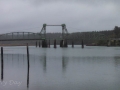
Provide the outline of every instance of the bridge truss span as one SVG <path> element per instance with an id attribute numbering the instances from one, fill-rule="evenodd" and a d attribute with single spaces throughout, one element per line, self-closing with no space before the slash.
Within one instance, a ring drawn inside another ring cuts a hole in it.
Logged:
<path id="1" fill-rule="evenodd" d="M 1 34 L 0 37 L 0 41 L 8 41 L 21 40 L 40 40 L 40 34 L 39 33 L 27 32 L 10 32 L 12 33 Z"/>

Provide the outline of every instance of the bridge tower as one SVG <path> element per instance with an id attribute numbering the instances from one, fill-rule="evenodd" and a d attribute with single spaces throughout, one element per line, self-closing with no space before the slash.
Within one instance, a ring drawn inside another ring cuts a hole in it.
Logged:
<path id="1" fill-rule="evenodd" d="M 43 24 L 42 30 L 41 30 L 40 34 L 42 38 L 42 39 L 46 39 L 46 26 L 62 26 L 62 38 L 61 38 L 63 41 L 68 34 L 68 32 L 65 24 L 57 25 L 51 25 Z"/>
<path id="2" fill-rule="evenodd" d="M 62 35 L 60 45 L 60 47 L 67 47 L 67 40 L 65 40 L 68 34 L 68 32 L 65 24 L 57 25 L 51 25 L 43 24 L 42 31 L 41 29 L 40 35 L 41 37 L 40 38 L 44 40 L 45 42 L 47 38 L 46 37 L 46 26 L 61 26 L 62 28 Z M 63 44 L 64 44 L 64 45 L 63 46 Z"/>

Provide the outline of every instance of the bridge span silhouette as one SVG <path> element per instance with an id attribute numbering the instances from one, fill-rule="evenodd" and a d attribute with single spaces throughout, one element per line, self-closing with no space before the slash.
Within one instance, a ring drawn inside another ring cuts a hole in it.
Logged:
<path id="1" fill-rule="evenodd" d="M 61 46 L 64 42 L 68 42 L 66 41 L 68 40 L 72 42 L 77 41 L 83 42 L 81 41 L 90 40 L 88 41 L 93 40 L 93 41 L 97 40 L 95 41 L 100 40 L 110 40 L 108 39 L 110 38 L 105 35 L 101 33 L 94 32 L 93 31 L 91 35 L 91 33 L 87 33 L 87 34 L 84 32 L 72 33 L 68 33 L 68 31 L 65 24 L 57 25 L 51 25 L 43 24 L 43 26 L 40 32 L 36 33 L 32 32 L 9 32 L 11 33 L 0 34 L 0 42 L 3 41 L 1 42 L 6 41 L 10 41 L 8 42 L 13 41 L 27 41 L 25 40 L 31 41 L 29 40 L 34 41 L 45 41 L 45 44 L 47 39 L 47 41 L 52 40 L 54 41 L 55 40 L 60 40 Z M 47 25 L 48 27 L 51 26 L 59 26 L 63 28 L 61 30 L 62 32 L 56 35 L 55 34 L 47 35 L 49 34 L 45 32 L 47 31 L 46 29 Z"/>

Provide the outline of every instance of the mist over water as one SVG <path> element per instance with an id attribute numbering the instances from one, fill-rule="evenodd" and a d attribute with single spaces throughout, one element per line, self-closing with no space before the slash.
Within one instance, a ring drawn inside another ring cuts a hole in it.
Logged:
<path id="1" fill-rule="evenodd" d="M 30 60 L 29 75 L 28 73 L 26 49 L 27 48 L 23 46 L 21 47 L 4 47 L 4 59 L 3 76 L 3 80 L 0 81 L 0 90 L 119 90 L 120 88 L 120 48 L 118 47 L 101 47 L 95 46 L 92 47 L 86 46 L 83 50 L 80 45 L 76 45 L 73 49 L 70 45 L 68 48 L 60 48 L 58 45 L 56 49 L 55 50 L 51 44 L 51 48 L 40 48 L 33 46 L 29 46 Z M 0 62 L 0 68 L 1 66 L 1 60 Z M 0 71 L 0 73 L 2 69 L 1 67 Z M 1 78 L 1 73 L 0 76 Z"/>

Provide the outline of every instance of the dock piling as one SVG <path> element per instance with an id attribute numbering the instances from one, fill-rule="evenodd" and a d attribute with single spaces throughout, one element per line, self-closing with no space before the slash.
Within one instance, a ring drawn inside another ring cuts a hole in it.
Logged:
<path id="1" fill-rule="evenodd" d="M 36 42 L 36 48 L 37 46 L 37 40 Z"/>
<path id="2" fill-rule="evenodd" d="M 48 47 L 50 48 L 50 41 L 49 39 L 49 43 Z"/>
<path id="3" fill-rule="evenodd" d="M 82 42 L 81 45 L 82 43 L 82 48 L 84 48 L 84 43 L 82 38 Z"/>
<path id="4" fill-rule="evenodd" d="M 3 59 L 3 47 L 1 47 L 1 79 L 3 82 L 3 66 L 4 68 L 3 62 L 4 64 Z"/>
<path id="5" fill-rule="evenodd" d="M 39 42 L 39 48 L 41 45 L 39 40 Z"/>
<path id="6" fill-rule="evenodd" d="M 29 48 L 27 43 L 27 63 L 28 67 L 27 72 L 27 89 L 29 86 L 29 66 L 30 68 L 29 61 Z"/>
<path id="7" fill-rule="evenodd" d="M 72 41 L 72 49 L 74 46 L 74 41 Z"/>
<path id="8" fill-rule="evenodd" d="M 54 48 L 56 48 L 56 38 L 54 41 Z"/>

